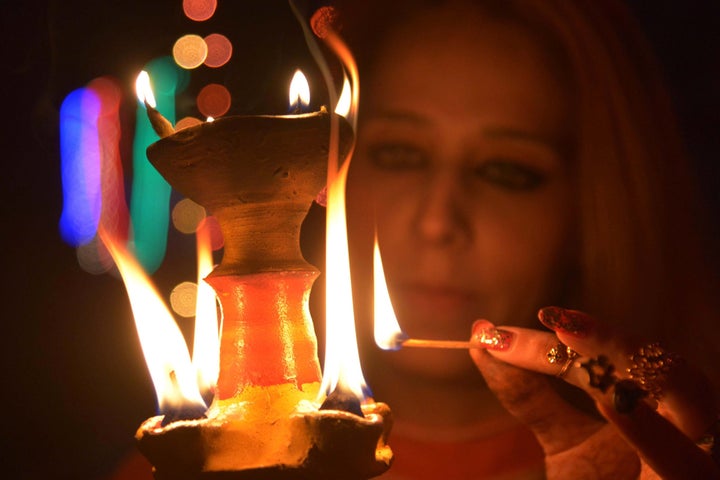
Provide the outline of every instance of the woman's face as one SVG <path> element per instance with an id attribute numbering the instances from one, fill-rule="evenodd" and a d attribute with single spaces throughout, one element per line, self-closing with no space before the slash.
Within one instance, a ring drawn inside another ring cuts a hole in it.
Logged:
<path id="1" fill-rule="evenodd" d="M 457 23 L 437 16 L 400 30 L 381 50 L 372 72 L 363 82 L 360 132 L 350 180 L 350 214 L 371 215 L 374 208 L 380 247 L 391 296 L 402 329 L 413 338 L 467 339 L 474 319 L 485 318 L 497 324 L 532 324 L 538 308 L 555 297 L 568 256 L 566 248 L 572 213 L 566 156 L 571 134 L 571 115 L 565 82 L 550 69 L 554 63 L 540 50 L 539 43 L 521 28 L 491 22 L 473 23 L 473 30 L 459 28 Z"/>

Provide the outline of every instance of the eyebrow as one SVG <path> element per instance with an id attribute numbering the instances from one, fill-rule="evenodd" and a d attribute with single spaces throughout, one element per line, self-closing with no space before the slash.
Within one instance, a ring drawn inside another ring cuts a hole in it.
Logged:
<path id="1" fill-rule="evenodd" d="M 387 110 L 382 110 L 367 117 L 368 120 L 383 120 L 400 121 L 422 125 L 428 125 L 432 123 L 430 120 L 423 116 L 411 112 Z"/>
<path id="2" fill-rule="evenodd" d="M 507 127 L 492 127 L 483 129 L 483 134 L 489 138 L 498 139 L 506 139 L 523 141 L 537 144 L 555 149 L 559 148 L 562 142 L 555 138 L 549 135 L 545 135 Z"/>
<path id="3" fill-rule="evenodd" d="M 490 139 L 511 140 L 526 142 L 559 151 L 563 151 L 564 139 L 556 138 L 551 135 L 536 133 L 510 127 L 499 127 L 488 127 L 481 130 L 482 135 Z M 419 126 L 428 126 L 432 124 L 431 119 L 416 113 L 398 110 L 380 110 L 365 119 L 371 121 L 399 121 L 412 124 Z"/>

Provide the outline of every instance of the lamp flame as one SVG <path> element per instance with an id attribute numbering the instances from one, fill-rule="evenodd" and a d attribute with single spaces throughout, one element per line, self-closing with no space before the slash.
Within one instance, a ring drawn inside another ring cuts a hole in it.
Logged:
<path id="1" fill-rule="evenodd" d="M 374 244 L 373 268 L 374 274 L 374 337 L 377 346 L 386 350 L 395 350 L 399 349 L 403 340 L 407 339 L 407 335 L 402 330 L 397 320 L 389 295 L 378 242 L 376 234 Z"/>
<path id="2" fill-rule="evenodd" d="M 306 78 L 300 69 L 296 70 L 291 82 L 289 90 L 289 102 L 291 109 L 295 109 L 299 110 L 309 105 L 310 101 L 310 92 L 308 83 Z"/>
<path id="3" fill-rule="evenodd" d="M 201 222 L 196 231 L 197 252 L 197 294 L 192 362 L 196 372 L 197 383 L 203 396 L 207 401 L 214 393 L 219 372 L 219 352 L 220 348 L 218 318 L 218 305 L 215 291 L 204 279 L 214 268 L 210 225 L 205 217 Z"/>
<path id="4" fill-rule="evenodd" d="M 326 346 L 322 388 L 321 392 L 328 394 L 339 388 L 352 393 L 362 402 L 371 395 L 364 378 L 360 362 L 357 341 L 350 274 L 345 195 L 348 170 L 354 144 L 344 164 L 339 156 L 337 145 L 339 134 L 335 123 L 335 132 L 331 132 L 328 168 L 326 238 Z M 346 71 L 350 72 L 352 82 L 348 82 L 346 90 L 351 100 L 347 115 L 348 120 L 355 130 L 358 94 L 358 79 L 357 68 L 350 52 L 339 37 L 330 31 L 324 40 L 342 61 Z"/>
<path id="5" fill-rule="evenodd" d="M 359 399 L 364 399 L 368 390 L 361 368 L 357 343 L 350 276 L 348 242 L 345 209 L 345 187 L 349 162 L 345 162 L 328 188 L 326 258 L 326 347 L 323 377 L 322 392 L 329 393 L 339 387 L 352 393 Z"/>
<path id="6" fill-rule="evenodd" d="M 188 407 L 205 410 L 206 406 L 199 392 L 190 358 L 184 338 L 174 319 L 140 265 L 117 239 L 113 238 L 108 232 L 101 228 L 99 234 L 118 267 L 128 293 L 141 345 L 156 392 L 161 413 L 177 411 Z"/>
<path id="7" fill-rule="evenodd" d="M 153 91 L 151 86 L 149 74 L 143 69 L 138 75 L 135 85 L 136 90 L 136 94 L 140 102 L 143 103 L 147 102 L 151 107 L 156 108 L 156 102 Z"/>
<path id="8" fill-rule="evenodd" d="M 335 109 L 335 113 L 346 118 L 351 114 L 352 101 L 351 96 L 352 95 L 350 83 L 346 75 L 344 75 L 343 85 L 341 93 Z"/>

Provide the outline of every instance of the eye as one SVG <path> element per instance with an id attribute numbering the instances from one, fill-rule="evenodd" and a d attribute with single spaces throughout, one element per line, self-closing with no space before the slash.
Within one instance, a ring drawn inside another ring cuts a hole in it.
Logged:
<path id="1" fill-rule="evenodd" d="M 389 143 L 371 146 L 368 150 L 368 154 L 371 161 L 374 165 L 380 168 L 394 170 L 411 169 L 420 168 L 427 164 L 428 158 L 423 150 L 412 145 Z"/>
<path id="2" fill-rule="evenodd" d="M 533 168 L 523 165 L 511 160 L 492 160 L 479 165 L 474 168 L 474 173 L 483 180 L 504 188 L 517 191 L 527 191 L 532 190 L 542 185 L 546 180 L 545 175 Z"/>

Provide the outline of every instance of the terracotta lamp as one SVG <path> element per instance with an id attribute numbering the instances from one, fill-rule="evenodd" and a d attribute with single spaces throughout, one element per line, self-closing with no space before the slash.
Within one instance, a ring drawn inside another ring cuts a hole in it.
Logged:
<path id="1" fill-rule="evenodd" d="M 304 260 L 299 245 L 300 228 L 310 206 L 326 182 L 331 114 L 324 111 L 309 114 L 280 116 L 233 116 L 190 127 L 167 136 L 149 147 L 148 158 L 175 189 L 201 205 L 219 221 L 225 241 L 223 262 L 206 278 L 219 297 L 223 315 L 218 386 L 213 403 L 201 419 L 164 422 L 162 415 L 143 422 L 136 435 L 140 451 L 152 462 L 156 479 L 364 479 L 376 476 L 388 469 L 393 454 L 385 443 L 391 426 L 390 409 L 382 403 L 362 404 L 362 416 L 340 409 L 318 409 L 317 402 L 321 381 L 316 339 L 308 307 L 309 291 L 319 271 Z M 352 129 L 342 117 L 338 117 L 340 158 L 345 158 L 352 142 Z"/>

